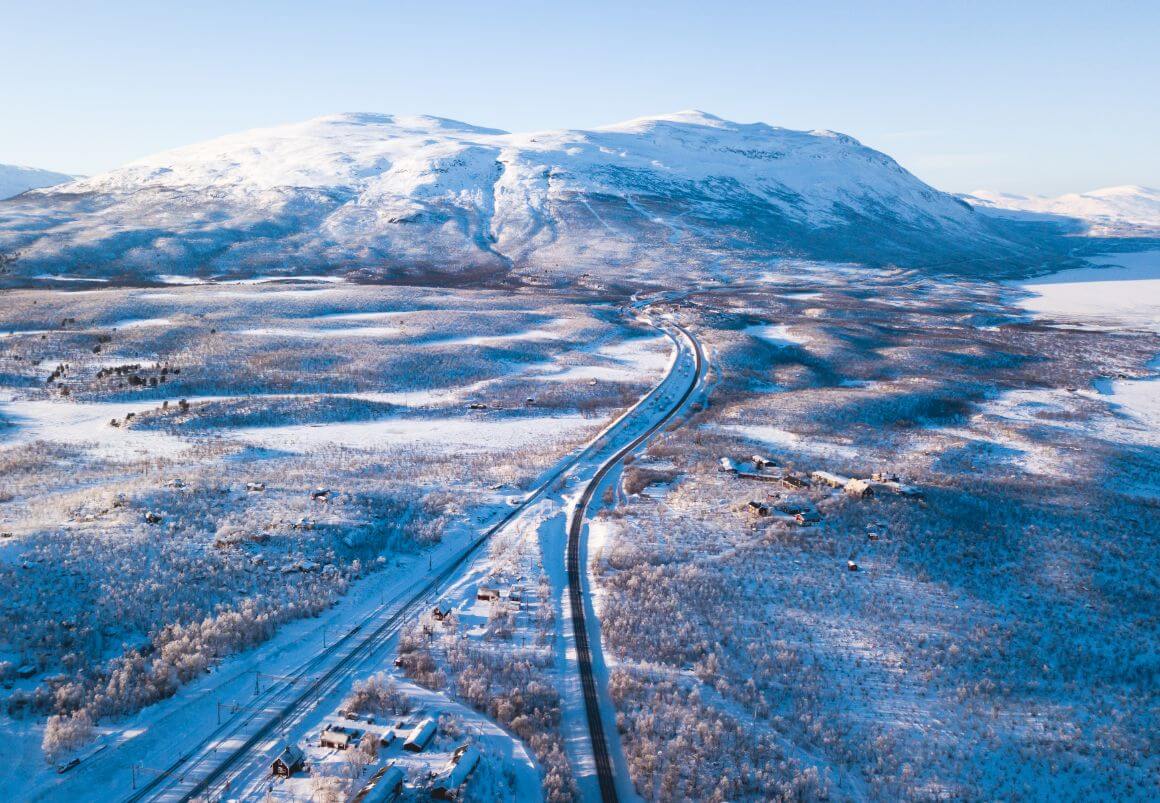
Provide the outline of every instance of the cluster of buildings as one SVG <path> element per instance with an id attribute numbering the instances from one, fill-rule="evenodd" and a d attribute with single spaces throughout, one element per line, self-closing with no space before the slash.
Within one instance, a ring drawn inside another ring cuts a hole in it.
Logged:
<path id="1" fill-rule="evenodd" d="M 804 494 L 812 488 L 818 488 L 839 490 L 856 499 L 867 499 L 874 496 L 877 491 L 887 490 L 901 495 L 919 497 L 923 494 L 919 489 L 902 483 L 897 475 L 883 472 L 873 473 L 869 479 L 845 476 L 822 470 L 813 471 L 808 475 L 779 467 L 775 460 L 754 454 L 749 460 L 738 461 L 728 457 L 719 458 L 720 470 L 738 478 L 774 484 L 794 495 L 783 497 L 781 490 L 769 493 L 770 500 L 750 500 L 743 511 L 753 518 L 769 517 L 777 513 L 790 517 L 799 525 L 806 526 L 820 522 L 822 516 Z"/>
<path id="2" fill-rule="evenodd" d="M 375 729 L 327 723 L 318 734 L 318 749 L 326 751 L 344 751 L 363 748 L 366 739 L 377 739 L 376 749 L 390 748 L 398 741 L 402 742 L 401 750 L 414 754 L 423 753 L 431 744 L 438 731 L 438 722 L 432 717 L 425 717 L 414 723 L 399 722 L 398 726 Z M 467 780 L 480 763 L 482 755 L 474 745 L 464 744 L 455 749 L 440 770 L 412 779 L 415 790 L 427 790 L 433 799 L 454 800 L 461 798 Z M 368 781 L 351 799 L 352 803 L 378 803 L 402 798 L 408 782 L 408 773 L 404 763 L 397 759 L 389 761 L 375 772 Z M 309 774 L 312 770 L 306 751 L 298 745 L 287 744 L 271 762 L 271 775 L 276 778 L 289 779 L 301 774 Z M 397 729 L 405 729 L 405 735 L 398 735 Z M 367 718 L 368 724 L 373 724 L 373 718 Z"/>

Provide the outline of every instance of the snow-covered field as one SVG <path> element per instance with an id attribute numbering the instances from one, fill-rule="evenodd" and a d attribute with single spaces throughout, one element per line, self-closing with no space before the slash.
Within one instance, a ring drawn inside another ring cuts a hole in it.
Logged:
<path id="1" fill-rule="evenodd" d="M 856 459 L 858 450 L 848 445 L 824 441 L 813 437 L 806 437 L 779 427 L 755 425 L 727 425 L 724 430 L 741 436 L 779 450 L 788 450 L 825 457 L 835 457 L 847 460 Z"/>
<path id="2" fill-rule="evenodd" d="M 22 590 L 0 604 L 0 675 L 6 684 L 1 731 L 15 746 L 0 779 L 53 799 L 106 798 L 124 782 L 127 761 L 154 768 L 167 752 L 196 749 L 217 717 L 252 699 L 256 668 L 274 677 L 297 671 L 355 623 L 380 621 L 385 600 L 415 586 L 544 482 L 515 520 L 431 595 L 446 607 L 409 616 L 353 673 L 277 736 L 304 746 L 309 770 L 273 787 L 272 799 L 346 799 L 389 762 L 406 768 L 410 794 L 426 793 L 465 744 L 482 756 L 466 787 L 468 799 L 566 799 L 596 790 L 570 632 L 564 553 L 568 510 L 617 437 L 596 434 L 687 356 L 598 293 L 369 286 L 265 277 L 230 284 L 173 282 L 165 289 L 103 288 L 10 291 L 0 353 L 0 582 Z M 586 545 L 604 662 L 599 667 L 622 780 L 644 799 L 1150 799 L 1158 766 L 1148 736 L 1155 728 L 1155 500 L 1160 497 L 1156 252 L 1103 256 L 1108 267 L 1043 277 L 1023 286 L 797 261 L 745 285 L 697 287 L 650 312 L 683 321 L 706 347 L 709 392 L 600 489 Z M 411 755 L 392 740 L 428 717 L 440 722 L 431 750 Z M 238 800 L 266 797 L 267 766 L 255 762 L 235 775 Z M 326 723 L 362 730 L 359 754 L 318 745 Z M 645 420 L 675 397 L 671 386 L 641 407 Z M 85 760 L 59 777 L 39 747 L 43 739 L 52 761 Z M 550 473 L 566 455 L 589 455 L 559 478 Z"/>
<path id="3" fill-rule="evenodd" d="M 794 333 L 785 324 L 776 324 L 772 325 L 760 325 L 748 328 L 745 334 L 750 334 L 774 345 L 783 346 L 799 346 L 808 343 L 808 339 Z M 817 296 L 799 294 L 795 297 L 800 299 L 804 297 L 808 298 Z"/>
<path id="4" fill-rule="evenodd" d="M 443 452 L 468 452 L 522 449 L 549 443 L 561 434 L 573 432 L 581 433 L 592 428 L 594 422 L 580 415 L 554 415 L 484 421 L 478 421 L 463 417 L 410 419 L 361 423 L 300 424 L 284 426 L 241 428 L 231 431 L 231 437 L 269 449 L 308 452 L 322 447 L 359 448 L 405 446 L 416 449 L 436 449 Z"/>
<path id="5" fill-rule="evenodd" d="M 767 276 L 768 289 L 697 293 L 698 323 L 718 375 L 710 406 L 687 427 L 670 432 L 626 475 L 617 506 L 602 519 L 597 566 L 604 648 L 614 662 L 609 685 L 636 790 L 649 799 L 1152 799 L 1157 763 L 1150 741 L 1157 699 L 1151 645 L 1156 639 L 1154 565 L 1159 534 L 1154 515 L 1160 470 L 1151 395 L 1160 345 L 1151 322 L 1155 308 L 1147 257 L 1131 270 L 1062 275 L 1094 284 L 1057 292 L 1056 277 L 1036 280 L 1028 312 L 1011 304 L 1009 287 L 985 282 L 899 282 L 853 269 L 793 279 Z M 850 477 L 869 480 L 872 496 L 849 491 L 841 482 Z M 721 470 L 724 456 L 740 473 Z M 1121 273 L 1134 281 L 1103 282 Z"/>
<path id="6" fill-rule="evenodd" d="M 363 600 L 400 579 L 396 568 L 436 558 L 521 496 L 524 487 L 585 440 L 665 372 L 669 347 L 607 306 L 505 293 L 256 281 L 228 288 L 174 284 L 172 290 L 26 291 L 9 295 L 0 377 L 0 576 L 26 590 L 5 602 L 0 630 L 0 673 L 8 686 L 3 731 L 30 748 L 8 763 L 10 778 L 52 779 L 47 762 L 87 756 L 92 735 L 110 745 L 187 706 L 176 694 L 230 657 L 234 668 L 262 660 L 261 645 L 303 617 L 324 615 L 351 593 Z M 515 768 L 487 739 L 482 779 L 510 791 Z M 458 720 L 479 720 L 464 709 Z"/>

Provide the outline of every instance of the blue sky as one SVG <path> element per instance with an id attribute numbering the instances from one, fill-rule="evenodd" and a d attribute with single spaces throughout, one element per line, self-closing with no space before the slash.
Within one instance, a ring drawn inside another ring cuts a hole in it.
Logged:
<path id="1" fill-rule="evenodd" d="M 343 111 L 428 113 L 511 130 L 593 126 L 647 114 L 695 107 L 738 121 L 843 131 L 896 157 L 906 167 L 941 189 L 964 191 L 979 188 L 1056 194 L 1130 182 L 1160 187 L 1160 2 L 1122 2 L 795 2 L 489 2 L 216 2 L 69 2 L 0 0 L 0 161 L 92 174 L 152 152 L 239 130 Z"/>

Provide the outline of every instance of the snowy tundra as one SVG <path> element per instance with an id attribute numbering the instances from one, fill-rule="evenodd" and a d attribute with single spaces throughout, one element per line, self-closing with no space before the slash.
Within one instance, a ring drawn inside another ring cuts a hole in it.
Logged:
<path id="1" fill-rule="evenodd" d="M 0 582 L 12 592 L 0 600 L 0 731 L 8 745 L 0 785 L 15 800 L 204 799 L 345 801 L 400 773 L 407 798 L 562 801 L 595 796 L 604 762 L 621 797 L 654 800 L 1155 800 L 1158 620 L 1160 267 L 1148 190 L 1131 188 L 1062 199 L 955 198 L 928 187 L 887 157 L 844 135 L 732 123 L 696 111 L 588 130 L 514 134 L 428 117 L 346 114 L 226 137 L 0 201 Z M 594 671 L 581 677 L 578 632 L 591 642 Z M 271 774 L 280 755 L 292 777 Z"/>

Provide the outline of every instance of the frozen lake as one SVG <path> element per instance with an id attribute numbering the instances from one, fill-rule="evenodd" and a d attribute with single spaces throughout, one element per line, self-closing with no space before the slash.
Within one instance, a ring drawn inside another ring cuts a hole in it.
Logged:
<path id="1" fill-rule="evenodd" d="M 1092 327 L 1146 329 L 1160 334 L 1160 250 L 1097 256 L 1088 260 L 1101 267 L 1074 269 L 1035 279 L 1021 286 L 1036 295 L 1022 302 L 1023 307 L 1040 317 Z"/>
<path id="2" fill-rule="evenodd" d="M 1036 296 L 1022 302 L 1022 306 L 1037 317 L 1094 328 L 1112 330 L 1122 329 L 1160 333 L 1160 249 L 1140 252 L 1096 256 L 1088 260 L 1099 267 L 1068 270 L 1021 285 Z M 1101 380 L 1095 387 L 1146 431 L 1160 429 L 1160 382 L 1155 378 L 1138 380 Z M 1149 367 L 1160 371 L 1160 361 L 1153 361 Z"/>

